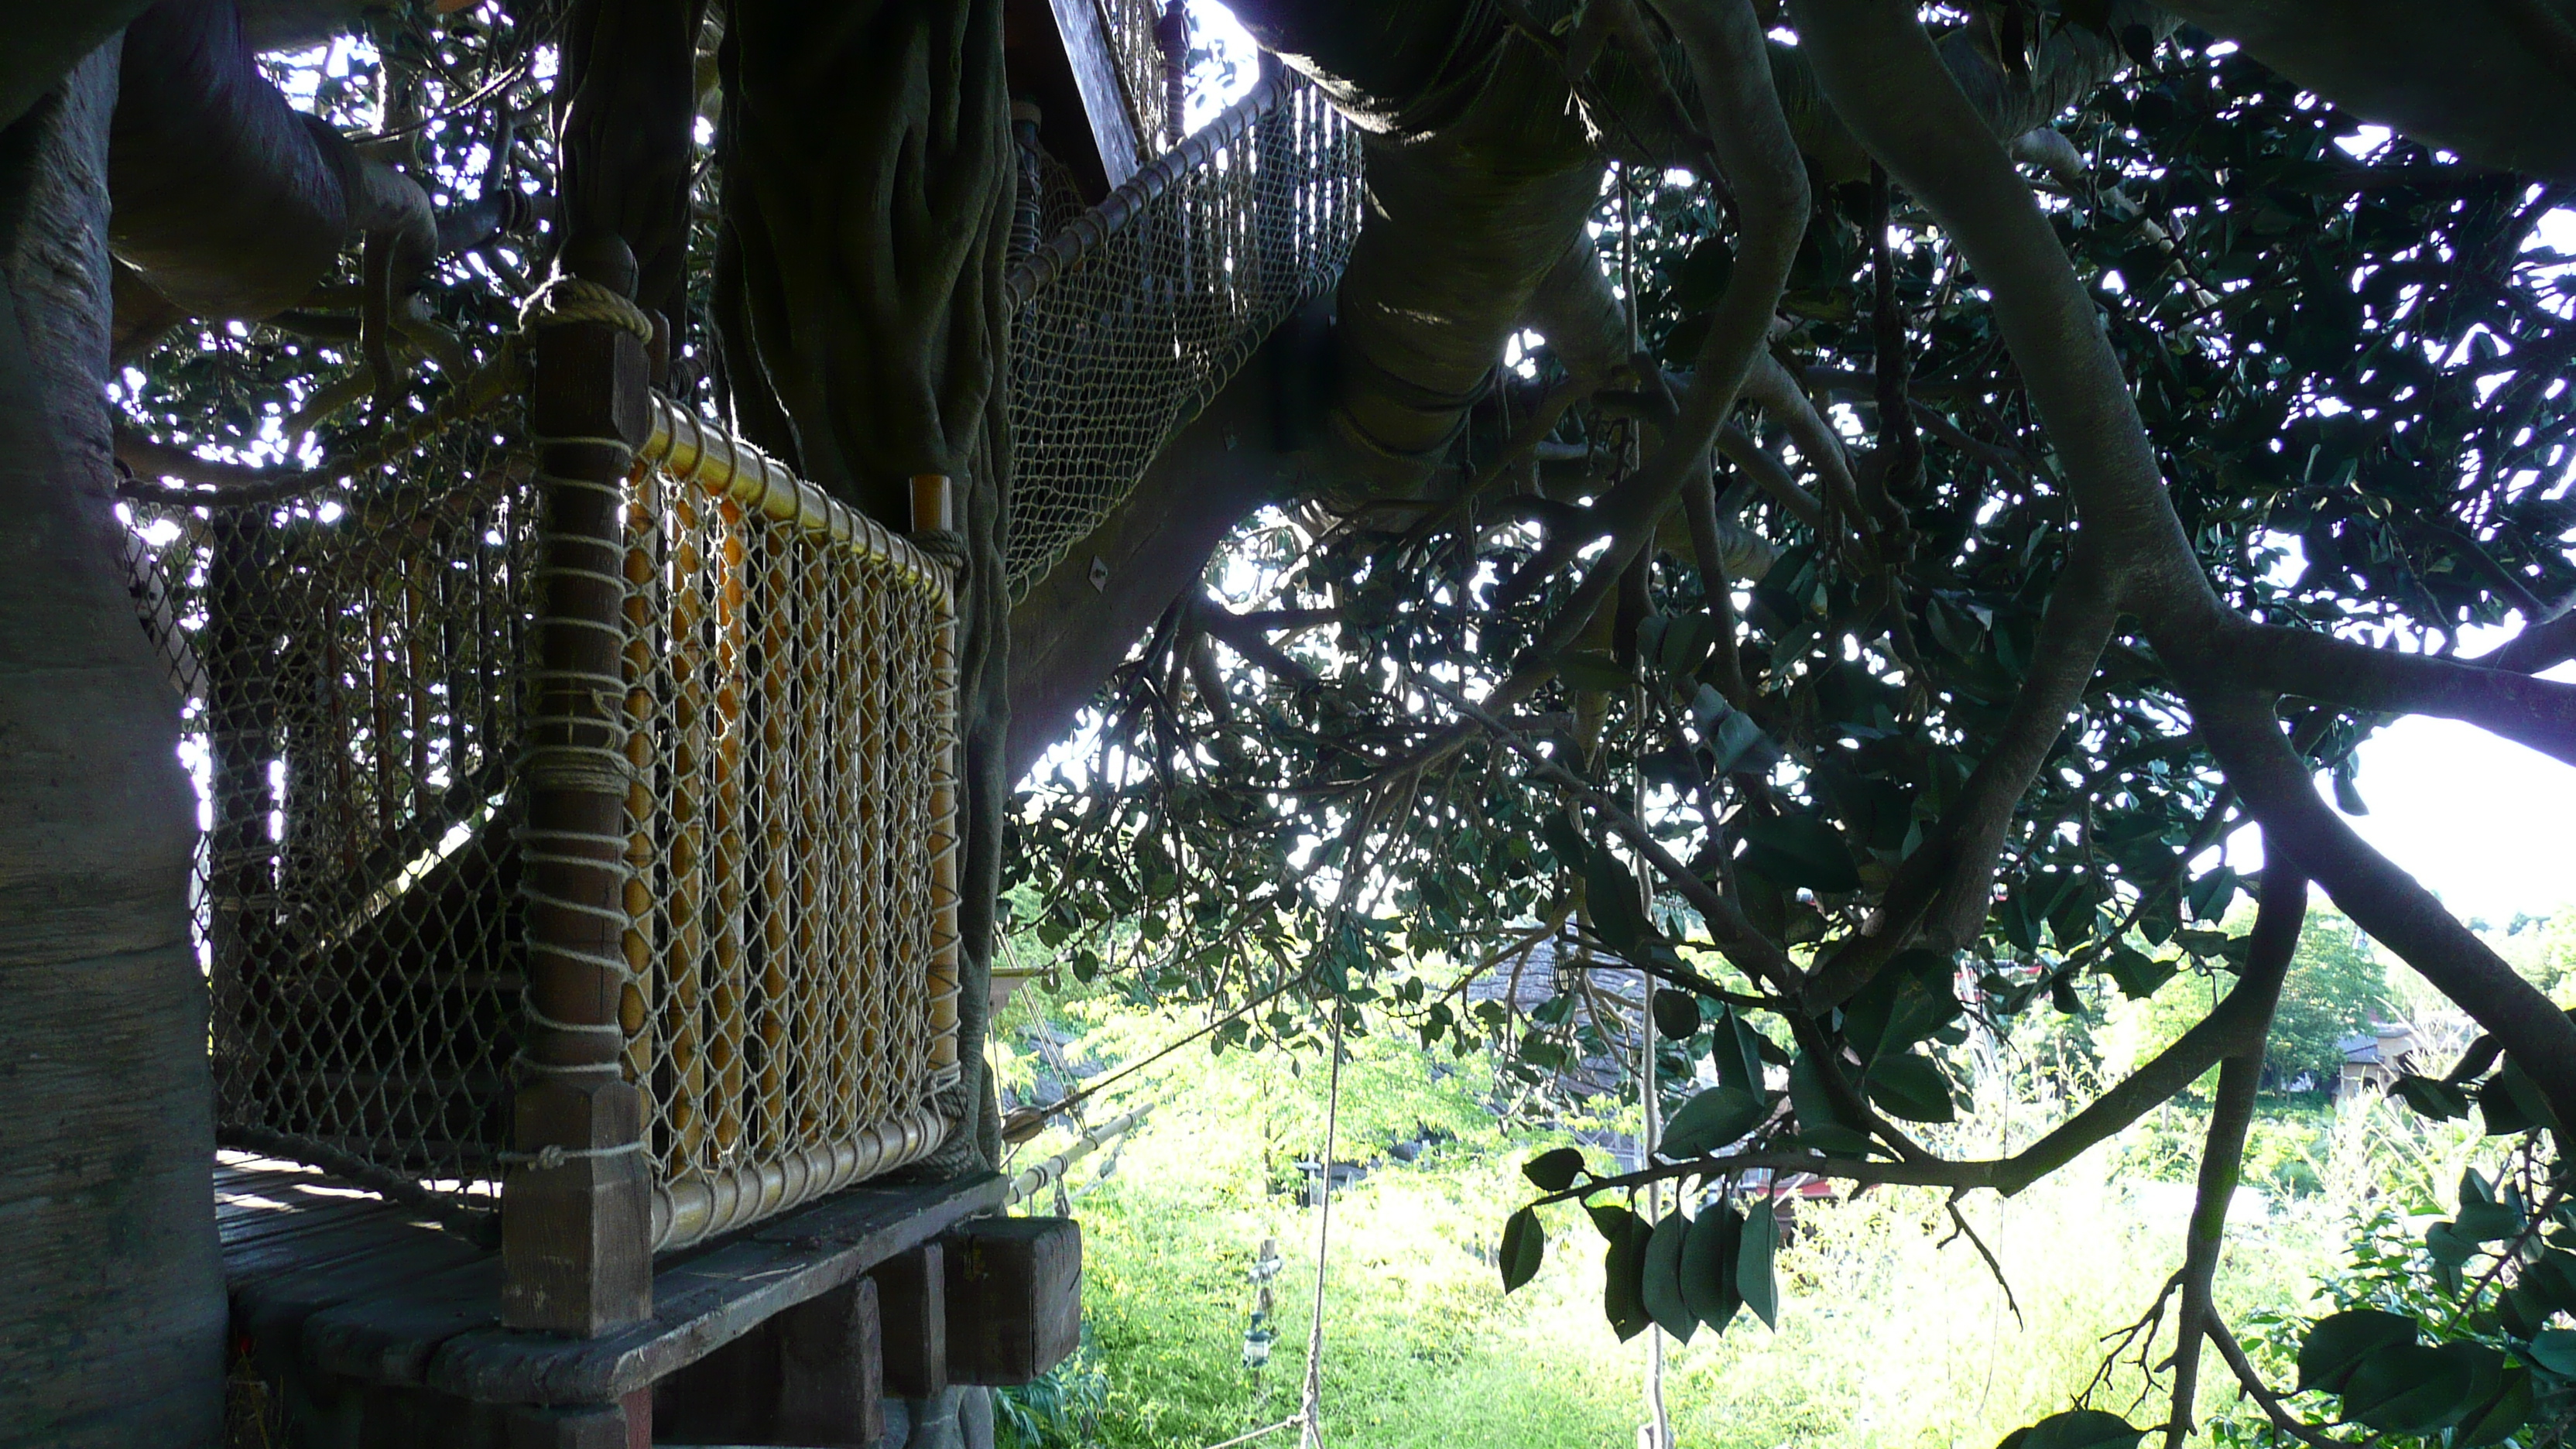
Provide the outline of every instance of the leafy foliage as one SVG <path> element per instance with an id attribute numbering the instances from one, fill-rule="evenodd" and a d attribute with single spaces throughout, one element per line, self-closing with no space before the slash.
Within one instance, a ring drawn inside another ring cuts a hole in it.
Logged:
<path id="1" fill-rule="evenodd" d="M 1241 530 L 1112 677 L 1078 739 L 1032 779 L 1009 867 L 1033 906 L 1018 924 L 1086 976 L 1121 970 L 1160 996 L 1216 997 L 1258 976 L 1382 1009 L 1455 1054 L 1486 1050 L 1533 1090 L 1646 1039 L 1671 1068 L 1665 1160 L 1615 1182 L 1556 1157 L 1531 1175 L 1546 1200 L 1584 1199 L 1603 1238 L 1613 1328 L 1772 1315 L 1769 1172 L 1934 1173 L 1909 1133 L 1957 1119 L 1962 1046 L 2043 1003 L 2070 1016 L 2104 993 L 2151 998 L 2183 971 L 2216 989 L 2247 976 L 2253 943 L 2222 926 L 2252 881 L 2194 860 L 2244 819 L 2164 661 L 2142 636 L 2115 635 L 2006 826 L 1988 913 L 1965 934 L 1877 959 L 1872 939 L 1917 874 L 2049 656 L 2041 615 L 2074 561 L 2079 520 L 1986 295 L 1931 219 L 1882 182 L 1820 187 L 1771 349 L 1806 397 L 1764 400 L 1713 481 L 1723 548 L 1675 514 L 1568 644 L 1585 547 L 1615 524 L 1596 504 L 1634 474 L 1677 376 L 1587 384 L 1539 338 L 1523 335 L 1426 494 L 1340 515 L 1292 501 Z M 2576 418 L 2556 362 L 2573 351 L 2560 190 L 2469 167 L 2361 124 L 2229 47 L 2191 31 L 2123 37 L 2138 67 L 2055 124 L 2083 162 L 2031 178 L 2124 370 L 2189 545 L 2223 602 L 2251 619 L 2365 643 L 2451 655 L 2469 628 L 2538 617 L 2576 585 L 2564 480 Z M 1616 177 L 1596 218 L 1652 357 L 1686 367 L 1735 264 L 1726 202 L 1687 173 Z M 2377 967 L 2366 946 L 2326 933 L 2295 966 L 2280 1010 L 2278 1070 L 2317 1070 Z M 2436 1345 L 2360 1376 L 2360 1413 L 2393 1426 L 2464 1413 L 2506 1391 L 2484 1357 Z M 2319 705 L 2294 712 L 2292 739 L 2347 813 L 2368 809 L 2352 751 L 2380 717 Z M 2548 1121 L 2548 1103 L 2511 1064 L 2474 1090 L 2491 1128 L 2519 1132 Z M 1668 1178 L 1694 1184 L 1688 1230 L 1646 1227 L 1615 1194 Z M 1529 968 L 1549 945 L 1556 992 L 1467 1002 L 1471 983 Z M 2034 1427 L 2026 1443 L 2128 1442 L 2140 1431 L 2080 1413 Z M 1537 450 L 1512 440 L 1561 388 L 1576 399 Z M 1593 979 L 1604 966 L 1646 972 L 1663 992 L 1621 999 Z M 1292 1039 L 1312 1019 L 1284 1009 L 1245 1027 L 1244 1041 Z M 2439 1108 L 2464 1084 L 2401 1087 Z M 1535 1256 L 1506 1255 L 1505 1282 L 1528 1282 Z"/>

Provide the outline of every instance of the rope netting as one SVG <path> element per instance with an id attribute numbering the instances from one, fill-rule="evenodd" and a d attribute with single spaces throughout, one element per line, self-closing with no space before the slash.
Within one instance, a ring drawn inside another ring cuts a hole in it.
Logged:
<path id="1" fill-rule="evenodd" d="M 1170 146 L 1167 58 L 1164 47 L 1164 22 L 1169 9 L 1167 0 L 1098 0 L 1098 6 L 1137 136 L 1140 157 L 1151 160 Z"/>
<path id="2" fill-rule="evenodd" d="M 948 1134 L 933 1098 L 956 1079 L 954 608 L 948 569 L 691 415 L 660 404 L 626 512 L 628 787 L 627 1063 L 648 1096 L 659 1246 L 690 1242 L 924 1156 Z"/>
<path id="3" fill-rule="evenodd" d="M 521 808 L 510 770 L 522 741 L 522 661 L 533 607 L 537 516 L 531 463 L 498 405 L 515 394 L 493 389 L 483 410 L 333 479 L 298 478 L 296 492 L 239 490 L 214 507 L 152 497 L 131 501 L 138 600 L 184 694 L 185 749 L 204 791 L 195 896 L 198 944 L 212 994 L 212 1061 L 219 1123 L 229 1144 L 290 1155 L 385 1185 L 408 1182 L 462 1205 L 490 1208 L 509 1131 L 507 1066 L 517 1051 L 526 955 L 509 832 Z"/>
<path id="4" fill-rule="evenodd" d="M 129 502 L 136 598 L 187 699 L 183 729 L 206 795 L 195 897 L 201 958 L 210 978 L 219 1129 L 230 1144 L 309 1162 L 451 1215 L 489 1213 L 508 1157 L 510 1102 L 526 1031 L 529 723 L 536 669 L 543 485 L 504 384 L 330 470 L 210 494 L 137 488 Z M 952 1129 L 936 1099 L 957 1080 L 955 610 L 949 567 L 658 397 L 651 436 L 624 488 L 623 681 L 625 1072 L 645 1097 L 656 1248 L 683 1245 L 927 1155 Z"/>
<path id="5" fill-rule="evenodd" d="M 1359 136 L 1309 85 L 1291 76 L 1274 74 L 1228 111 L 1049 239 L 1008 277 L 1017 316 L 1010 359 L 1010 413 L 1014 436 L 1012 528 L 1007 551 L 1007 581 L 1016 600 L 1121 503 L 1174 433 L 1204 408 L 1291 310 L 1335 285 L 1359 228 Z"/>

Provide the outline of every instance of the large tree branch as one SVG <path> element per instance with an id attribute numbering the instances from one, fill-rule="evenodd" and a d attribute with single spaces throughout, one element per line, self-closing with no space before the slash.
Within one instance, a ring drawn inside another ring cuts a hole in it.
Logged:
<path id="1" fill-rule="evenodd" d="M 2082 1152 L 2130 1125 L 2228 1059 L 2250 1055 L 2259 1061 L 2304 912 L 2305 878 L 2293 867 L 2265 876 L 2263 903 L 2245 969 L 2229 995 L 2176 1041 L 2056 1129 L 1998 1166 L 1994 1186 L 2009 1195 L 2076 1159 Z"/>
<path id="2" fill-rule="evenodd" d="M 2175 634 L 2166 659 L 2190 682 L 2276 691 L 2328 703 L 2387 713 L 2425 714 L 2466 721 L 2576 765 L 2576 685 L 2532 678 L 2509 667 L 2373 647 L 2310 631 L 2233 622 L 2211 635 Z M 2546 642 L 2527 653 L 2546 654 Z"/>
<path id="3" fill-rule="evenodd" d="M 2231 1002 L 2259 981 L 2266 988 L 2260 1000 L 2248 996 L 2248 1015 L 2260 1017 L 2260 1025 L 2247 1027 L 2253 1043 L 2224 1059 L 2198 1176 L 2195 1204 L 2187 1232 L 2166 1442 L 2168 1449 L 2180 1449 L 2191 1431 L 2201 1343 L 2213 1313 L 2212 1289 L 2223 1243 L 2227 1213 L 2241 1176 L 2242 1157 L 2261 1079 L 2265 1044 L 2287 969 L 2296 949 L 2306 914 L 2308 882 L 2287 860 L 2267 860 L 2256 923 L 2249 944 L 2245 983 L 2229 996 Z"/>
<path id="4" fill-rule="evenodd" d="M 1900 864 L 1867 931 L 1837 952 L 1809 981 L 1805 999 L 1808 1009 L 1819 1012 L 1842 1002 L 1911 942 L 1920 926 L 1949 948 L 1971 943 L 1978 935 L 1988 912 L 1994 864 L 2020 803 L 2091 679 L 2118 615 L 2111 589 L 2116 570 L 2088 541 L 2077 548 L 2046 608 L 2030 671 L 1995 741 L 1930 836 Z"/>
<path id="5" fill-rule="evenodd" d="M 1669 0 L 1663 11 L 1689 56 L 1719 155 L 1738 200 L 1740 257 L 1723 291 L 1675 420 L 1639 471 L 1615 487 L 1594 509 L 1614 540 L 1527 651 L 1527 662 L 1496 690 L 1491 703 L 1506 709 L 1552 676 L 1555 658 L 1578 636 L 1651 536 L 1651 529 L 1707 454 L 1758 358 L 1803 231 L 1810 203 L 1805 174 L 1773 91 L 1760 28 L 1746 0 Z"/>
<path id="6" fill-rule="evenodd" d="M 2479 1022 L 2539 1086 L 2562 1122 L 2576 1123 L 2576 1024 L 2448 912 L 2422 885 L 2359 838 L 2317 795 L 2309 767 L 2288 747 L 2266 698 L 2237 691 L 2206 691 L 2190 699 L 2198 728 L 2263 826 L 2267 851 L 2278 850 L 2326 889 L 2336 905 Z"/>

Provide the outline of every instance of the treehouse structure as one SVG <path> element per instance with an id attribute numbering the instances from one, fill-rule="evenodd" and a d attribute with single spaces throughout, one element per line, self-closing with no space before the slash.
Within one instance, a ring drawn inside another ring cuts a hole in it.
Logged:
<path id="1" fill-rule="evenodd" d="M 923 1174 L 960 1120 L 957 577 L 949 479 L 918 477 L 908 534 L 860 516 L 658 388 L 670 329 L 606 286 L 565 277 L 526 300 L 521 331 L 411 422 L 311 472 L 217 490 L 134 485 L 135 594 L 181 688 L 206 795 L 196 897 L 219 1119 L 218 1218 L 234 1321 L 236 1442 L 329 1445 L 879 1444 L 888 1402 L 1040 1374 L 1076 1341 L 1079 1242 L 1069 1221 L 1000 1216 L 1005 1178 Z M 1331 288 L 1358 227 L 1357 140 L 1318 96 L 1280 73 L 1184 140 L 1168 13 L 1144 0 L 1033 0 L 1010 17 L 1023 158 L 1009 383 L 1017 449 L 1009 573 L 1015 597 L 1085 535 L 1286 315 Z"/>

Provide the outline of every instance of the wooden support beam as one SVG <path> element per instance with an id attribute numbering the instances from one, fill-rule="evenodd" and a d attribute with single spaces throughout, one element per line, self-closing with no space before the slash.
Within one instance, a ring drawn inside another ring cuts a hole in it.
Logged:
<path id="1" fill-rule="evenodd" d="M 779 1356 L 775 1415 L 768 1443 L 872 1449 L 884 1436 L 880 1313 L 875 1282 L 863 1278 L 801 1304 L 772 1319 Z"/>
<path id="2" fill-rule="evenodd" d="M 638 1395 L 616 1404 L 566 1407 L 513 1406 L 506 1415 L 506 1449 L 653 1449 L 653 1422 L 649 1396 Z"/>
<path id="3" fill-rule="evenodd" d="M 961 1225 L 945 1238 L 948 1370 L 951 1381 L 964 1384 L 1015 1385 L 1030 1382 L 1063 1360 L 1080 1343 L 1080 1225 L 1068 1217 L 981 1218 Z"/>
<path id="4" fill-rule="evenodd" d="M 932 1398 L 949 1387 L 948 1348 L 948 1315 L 943 1246 L 934 1240 L 879 1264 L 870 1274 L 877 1287 L 884 1391 L 908 1399 Z"/>
<path id="5" fill-rule="evenodd" d="M 1138 136 L 1111 38 L 1101 20 L 1096 0 L 1050 0 L 1064 54 L 1079 91 L 1090 134 L 1110 189 L 1121 185 L 1141 168 L 1146 158 Z"/>
<path id="6" fill-rule="evenodd" d="M 788 1309 L 653 1387 L 656 1432 L 672 1444 L 755 1444 L 786 1449 L 873 1449 L 885 1434 L 875 1283 L 862 1277 Z"/>

